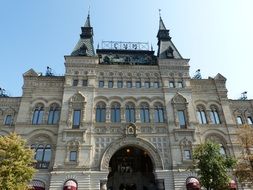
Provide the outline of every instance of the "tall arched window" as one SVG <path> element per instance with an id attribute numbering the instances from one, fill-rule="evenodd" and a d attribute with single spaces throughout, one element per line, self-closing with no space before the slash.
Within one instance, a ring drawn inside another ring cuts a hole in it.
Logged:
<path id="1" fill-rule="evenodd" d="M 157 105 L 155 105 L 154 108 L 154 122 L 157 123 L 163 123 L 164 121 L 164 111 L 163 107 L 159 104 Z"/>
<path id="2" fill-rule="evenodd" d="M 207 124 L 207 122 L 205 110 L 202 106 L 198 106 L 197 109 L 197 114 L 198 120 L 200 124 Z"/>
<path id="3" fill-rule="evenodd" d="M 32 144 L 34 145 L 31 145 L 31 148 L 35 150 L 35 154 L 34 158 L 37 162 L 36 161 L 36 166 L 34 166 L 38 169 L 47 169 L 49 166 L 51 158 L 51 146 L 49 144 L 45 145 L 41 144 L 37 145 Z"/>
<path id="4" fill-rule="evenodd" d="M 48 124 L 57 124 L 59 122 L 60 110 L 59 105 L 57 104 L 52 104 L 50 107 L 48 118 Z"/>
<path id="5" fill-rule="evenodd" d="M 34 110 L 32 121 L 32 124 L 36 125 L 41 124 L 42 124 L 43 120 L 44 110 L 44 105 L 42 104 L 37 104 Z"/>
<path id="6" fill-rule="evenodd" d="M 142 123 L 149 123 L 150 121 L 150 113 L 148 104 L 141 104 L 140 109 L 140 118 Z"/>
<path id="7" fill-rule="evenodd" d="M 116 103 L 113 103 L 111 107 L 111 122 L 116 123 L 121 121 L 121 111 L 120 104 Z"/>
<path id="8" fill-rule="evenodd" d="M 105 122 L 106 120 L 106 105 L 102 102 L 101 102 L 97 104 L 96 109 L 96 122 Z"/>
<path id="9" fill-rule="evenodd" d="M 213 106 L 212 105 L 210 113 L 210 117 L 212 124 L 220 124 L 221 123 L 220 120 L 219 114 L 217 108 Z"/>
<path id="10" fill-rule="evenodd" d="M 125 114 L 126 122 L 135 122 L 136 121 L 135 114 L 135 107 L 132 103 L 128 103 L 130 104 L 127 104 L 125 110 Z"/>

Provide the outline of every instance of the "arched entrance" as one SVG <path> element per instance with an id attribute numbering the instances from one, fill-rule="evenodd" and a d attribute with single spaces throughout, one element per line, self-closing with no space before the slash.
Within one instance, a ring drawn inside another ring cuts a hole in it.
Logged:
<path id="1" fill-rule="evenodd" d="M 141 149 L 134 146 L 125 146 L 114 153 L 110 160 L 109 165 L 109 173 L 107 183 L 107 188 L 111 190 L 135 190 L 139 189 L 144 190 L 155 190 L 155 177 L 153 173 L 154 167 L 150 157 L 147 152 Z"/>

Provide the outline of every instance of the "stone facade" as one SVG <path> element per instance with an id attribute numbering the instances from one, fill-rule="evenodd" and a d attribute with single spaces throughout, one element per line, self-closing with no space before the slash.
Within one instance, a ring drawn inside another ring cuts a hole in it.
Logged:
<path id="1" fill-rule="evenodd" d="M 80 40 L 74 55 L 65 56 L 65 62 L 66 72 L 64 76 L 45 76 L 39 75 L 32 69 L 23 74 L 24 81 L 22 97 L 0 97 L 0 135 L 7 135 L 14 131 L 27 140 L 27 144 L 35 149 L 38 169 L 34 180 L 43 184 L 45 189 L 56 190 L 63 189 L 67 181 L 71 180 L 77 184 L 78 189 L 90 190 L 112 188 L 108 182 L 113 169 L 111 159 L 121 149 L 141 151 L 150 158 L 152 167 L 151 175 L 154 182 L 148 184 L 142 189 L 177 190 L 186 189 L 185 185 L 187 177 L 196 175 L 187 170 L 191 163 L 192 149 L 198 144 L 203 142 L 207 139 L 211 139 L 221 144 L 222 149 L 227 155 L 238 156 L 240 152 L 236 136 L 236 130 L 244 123 L 252 124 L 253 110 L 253 100 L 231 100 L 227 98 L 226 79 L 219 73 L 214 78 L 202 79 L 192 79 L 189 75 L 189 60 L 182 58 L 172 42 L 168 31 L 160 18 L 160 26 L 158 34 L 158 43 L 159 49 L 155 64 L 102 64 L 99 53 L 103 54 L 104 50 L 98 50 L 96 55 L 86 55 L 85 51 L 92 43 L 92 35 L 86 35 L 91 40 Z M 125 175 L 124 181 L 134 180 L 131 176 L 134 169 L 127 165 L 118 169 Z M 117 53 L 132 55 L 133 51 L 121 50 Z M 85 33 L 85 27 L 91 29 L 89 20 L 82 29 Z M 138 54 L 143 55 L 143 51 L 139 50 Z M 110 52 L 115 54 L 115 49 Z M 136 182 L 138 189 L 140 184 Z M 130 116 L 135 118 L 130 120 Z M 237 119 L 241 118 L 241 122 Z"/>

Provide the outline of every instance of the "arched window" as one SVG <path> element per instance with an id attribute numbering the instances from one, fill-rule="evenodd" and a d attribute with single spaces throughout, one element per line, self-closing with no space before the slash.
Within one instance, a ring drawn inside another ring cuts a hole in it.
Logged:
<path id="1" fill-rule="evenodd" d="M 129 103 L 128 105 L 127 103 L 125 110 L 125 114 L 126 122 L 135 122 L 136 121 L 135 114 L 135 106 L 133 104 Z"/>
<path id="2" fill-rule="evenodd" d="M 105 104 L 101 102 L 102 103 L 98 103 L 96 107 L 96 122 L 105 122 L 106 120 L 106 106 Z"/>
<path id="3" fill-rule="evenodd" d="M 140 109 L 140 118 L 142 123 L 149 123 L 150 121 L 150 113 L 148 104 L 141 104 Z"/>
<path id="4" fill-rule="evenodd" d="M 63 190 L 77 190 L 77 185 L 76 181 L 73 180 L 69 180 L 65 182 Z"/>
<path id="5" fill-rule="evenodd" d="M 13 121 L 13 119 L 12 115 L 6 115 L 4 122 L 4 125 L 12 125 Z"/>
<path id="6" fill-rule="evenodd" d="M 207 124 L 206 114 L 204 108 L 202 106 L 198 106 L 197 109 L 197 114 L 198 120 L 200 124 Z"/>
<path id="7" fill-rule="evenodd" d="M 44 107 L 43 104 L 40 104 L 36 105 L 36 106 L 34 110 L 32 121 L 33 122 L 31 123 L 35 125 L 42 124 L 43 120 L 44 111 Z"/>
<path id="8" fill-rule="evenodd" d="M 31 149 L 34 149 L 35 150 L 35 154 L 34 158 L 37 162 L 36 163 L 35 168 L 40 169 L 47 169 L 49 166 L 51 158 L 51 146 L 49 144 L 45 145 L 40 144 L 38 145 L 33 145 L 35 144 L 31 145 Z"/>
<path id="9" fill-rule="evenodd" d="M 237 116 L 236 121 L 237 119 L 237 124 L 242 125 L 240 124 L 244 124 L 243 123 L 241 116 Z"/>
<path id="10" fill-rule="evenodd" d="M 121 111 L 120 104 L 116 103 L 114 103 L 113 105 L 112 103 L 111 110 L 111 122 L 116 123 L 121 121 Z"/>
<path id="11" fill-rule="evenodd" d="M 163 123 L 164 121 L 164 111 L 163 107 L 159 104 L 157 105 L 155 105 L 154 108 L 154 122 L 157 123 Z"/>
<path id="12" fill-rule="evenodd" d="M 221 123 L 220 120 L 219 114 L 217 108 L 213 106 L 212 105 L 210 113 L 210 117 L 212 124 L 220 124 Z"/>
<path id="13" fill-rule="evenodd" d="M 50 107 L 48 118 L 48 124 L 57 124 L 59 122 L 60 110 L 59 106 L 56 104 L 52 104 Z"/>
<path id="14" fill-rule="evenodd" d="M 247 119 L 248 124 L 251 125 L 253 124 L 252 117 L 248 116 Z"/>

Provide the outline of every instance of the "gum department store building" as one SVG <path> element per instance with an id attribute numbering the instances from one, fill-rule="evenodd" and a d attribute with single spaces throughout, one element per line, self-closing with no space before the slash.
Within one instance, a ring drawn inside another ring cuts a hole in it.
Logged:
<path id="1" fill-rule="evenodd" d="M 23 93 L 21 97 L 0 96 L 0 135 L 7 135 L 14 131 L 27 140 L 27 144 L 36 151 L 35 155 L 37 172 L 32 183 L 36 189 L 57 190 L 67 189 L 96 190 L 100 189 L 123 190 L 179 190 L 186 189 L 186 180 L 195 175 L 186 169 L 192 164 L 192 151 L 194 146 L 209 139 L 219 143 L 223 154 L 237 156 L 241 153 L 237 143 L 236 131 L 240 125 L 245 123 L 252 124 L 253 110 L 253 100 L 231 100 L 227 98 L 226 79 L 219 73 L 213 78 L 203 79 L 189 76 L 189 60 L 182 57 L 171 40 L 170 35 L 161 18 L 159 22 L 157 56 L 147 43 L 115 42 L 104 41 L 101 48 L 95 50 L 93 44 L 93 29 L 88 15 L 79 40 L 71 54 L 64 57 L 66 72 L 64 76 L 55 76 L 49 72 L 45 75 L 39 74 L 32 69 L 23 74 L 24 81 L 23 88 Z"/>

